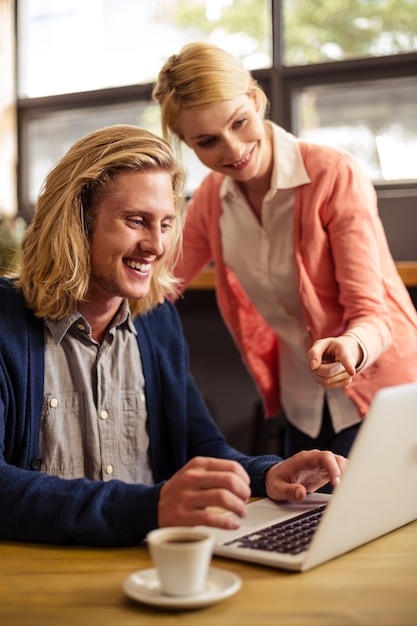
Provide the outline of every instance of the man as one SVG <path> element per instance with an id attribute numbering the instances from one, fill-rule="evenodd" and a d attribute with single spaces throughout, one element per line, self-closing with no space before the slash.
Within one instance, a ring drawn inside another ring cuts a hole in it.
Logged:
<path id="1" fill-rule="evenodd" d="M 247 457 L 229 446 L 211 418 L 189 372 L 187 350 L 176 310 L 166 297 L 174 297 L 177 284 L 171 272 L 182 241 L 183 177 L 166 142 L 136 126 L 116 126 L 95 131 L 77 142 L 49 173 L 38 201 L 35 216 L 23 239 L 21 268 L 12 279 L 0 279 L 0 539 L 86 545 L 126 545 L 138 543 L 156 526 L 204 524 L 226 528 L 238 527 L 250 495 L 268 495 L 275 499 L 302 500 L 307 493 L 329 482 L 336 486 L 347 460 L 327 452 L 303 452 L 285 461 L 275 456 Z M 218 511 L 220 507 L 236 514 L 227 516 Z"/>

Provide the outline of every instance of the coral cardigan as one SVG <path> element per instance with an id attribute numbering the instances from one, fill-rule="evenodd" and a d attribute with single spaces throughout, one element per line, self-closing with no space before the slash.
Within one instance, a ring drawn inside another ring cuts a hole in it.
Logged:
<path id="1" fill-rule="evenodd" d="M 295 189 L 293 242 L 300 300 L 308 329 L 313 339 L 339 335 L 348 331 L 354 333 L 366 347 L 367 357 L 365 366 L 344 391 L 355 403 L 361 416 L 366 414 L 375 392 L 381 387 L 417 381 L 417 312 L 397 272 L 378 213 L 375 190 L 351 156 L 342 150 L 298 142 L 305 166 L 312 182 Z M 262 397 L 266 416 L 275 416 L 281 408 L 278 363 L 279 338 L 263 319 L 246 295 L 236 276 L 225 264 L 221 245 L 220 218 L 221 208 L 220 189 L 224 176 L 211 172 L 194 194 L 187 209 L 183 254 L 174 272 L 183 280 L 183 290 L 207 263 L 214 261 L 217 299 L 221 314 Z"/>

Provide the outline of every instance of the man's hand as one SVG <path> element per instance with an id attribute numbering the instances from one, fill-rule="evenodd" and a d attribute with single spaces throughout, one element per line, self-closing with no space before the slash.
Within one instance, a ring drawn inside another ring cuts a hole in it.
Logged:
<path id="1" fill-rule="evenodd" d="M 334 488 L 337 484 L 348 462 L 346 458 L 327 451 L 312 450 L 300 452 L 285 460 L 271 467 L 266 473 L 266 488 L 268 496 L 274 500 L 287 500 L 300 501 L 304 499 L 307 494 L 315 491 L 330 481 Z"/>
<path id="2" fill-rule="evenodd" d="M 241 465 L 234 461 L 211 458 L 196 457 L 190 461 L 169 480 L 165 483 L 161 490 L 158 508 L 158 522 L 160 527 L 177 525 L 182 526 L 205 525 L 228 529 L 234 529 L 239 527 L 239 518 L 243 518 L 246 513 L 245 505 L 251 494 L 249 477 Z M 234 515 L 224 515 L 225 510 L 234 513 Z"/>
<path id="3" fill-rule="evenodd" d="M 315 341 L 308 353 L 308 357 L 312 374 L 316 381 L 325 388 L 337 388 L 344 387 L 350 384 L 356 372 L 356 367 L 361 361 L 363 357 L 363 352 L 357 340 L 351 335 L 343 335 L 339 337 L 322 339 Z"/>

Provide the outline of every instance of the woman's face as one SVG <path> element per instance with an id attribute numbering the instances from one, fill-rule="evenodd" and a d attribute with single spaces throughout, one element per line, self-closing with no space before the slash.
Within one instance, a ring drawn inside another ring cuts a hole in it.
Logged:
<path id="1" fill-rule="evenodd" d="M 245 183 L 264 176 L 270 169 L 272 159 L 270 142 L 266 134 L 262 120 L 258 112 L 260 104 L 255 93 L 251 95 L 242 95 L 231 100 L 219 101 L 201 109 L 186 111 L 180 117 L 180 131 L 186 144 L 193 149 L 200 161 L 209 168 L 220 173 L 230 176 L 238 182 Z"/>

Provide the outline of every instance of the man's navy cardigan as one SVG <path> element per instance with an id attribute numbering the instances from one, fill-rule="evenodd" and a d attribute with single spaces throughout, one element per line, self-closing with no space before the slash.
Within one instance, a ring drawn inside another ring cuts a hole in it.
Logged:
<path id="1" fill-rule="evenodd" d="M 188 370 L 188 352 L 176 308 L 167 301 L 145 315 L 135 317 L 135 324 L 145 380 L 151 458 L 154 486 L 128 484 L 118 480 L 107 482 L 78 479 L 67 480 L 40 472 L 39 434 L 44 382 L 44 354 L 43 321 L 38 319 L 26 308 L 21 295 L 10 280 L 0 277 L 0 539 L 64 544 L 105 545 L 132 545 L 140 542 L 150 530 L 157 526 L 157 506 L 162 485 L 191 458 L 200 455 L 238 460 L 250 474 L 253 495 L 265 495 L 264 472 L 280 459 L 274 456 L 248 457 L 229 446 L 213 421 Z"/>

